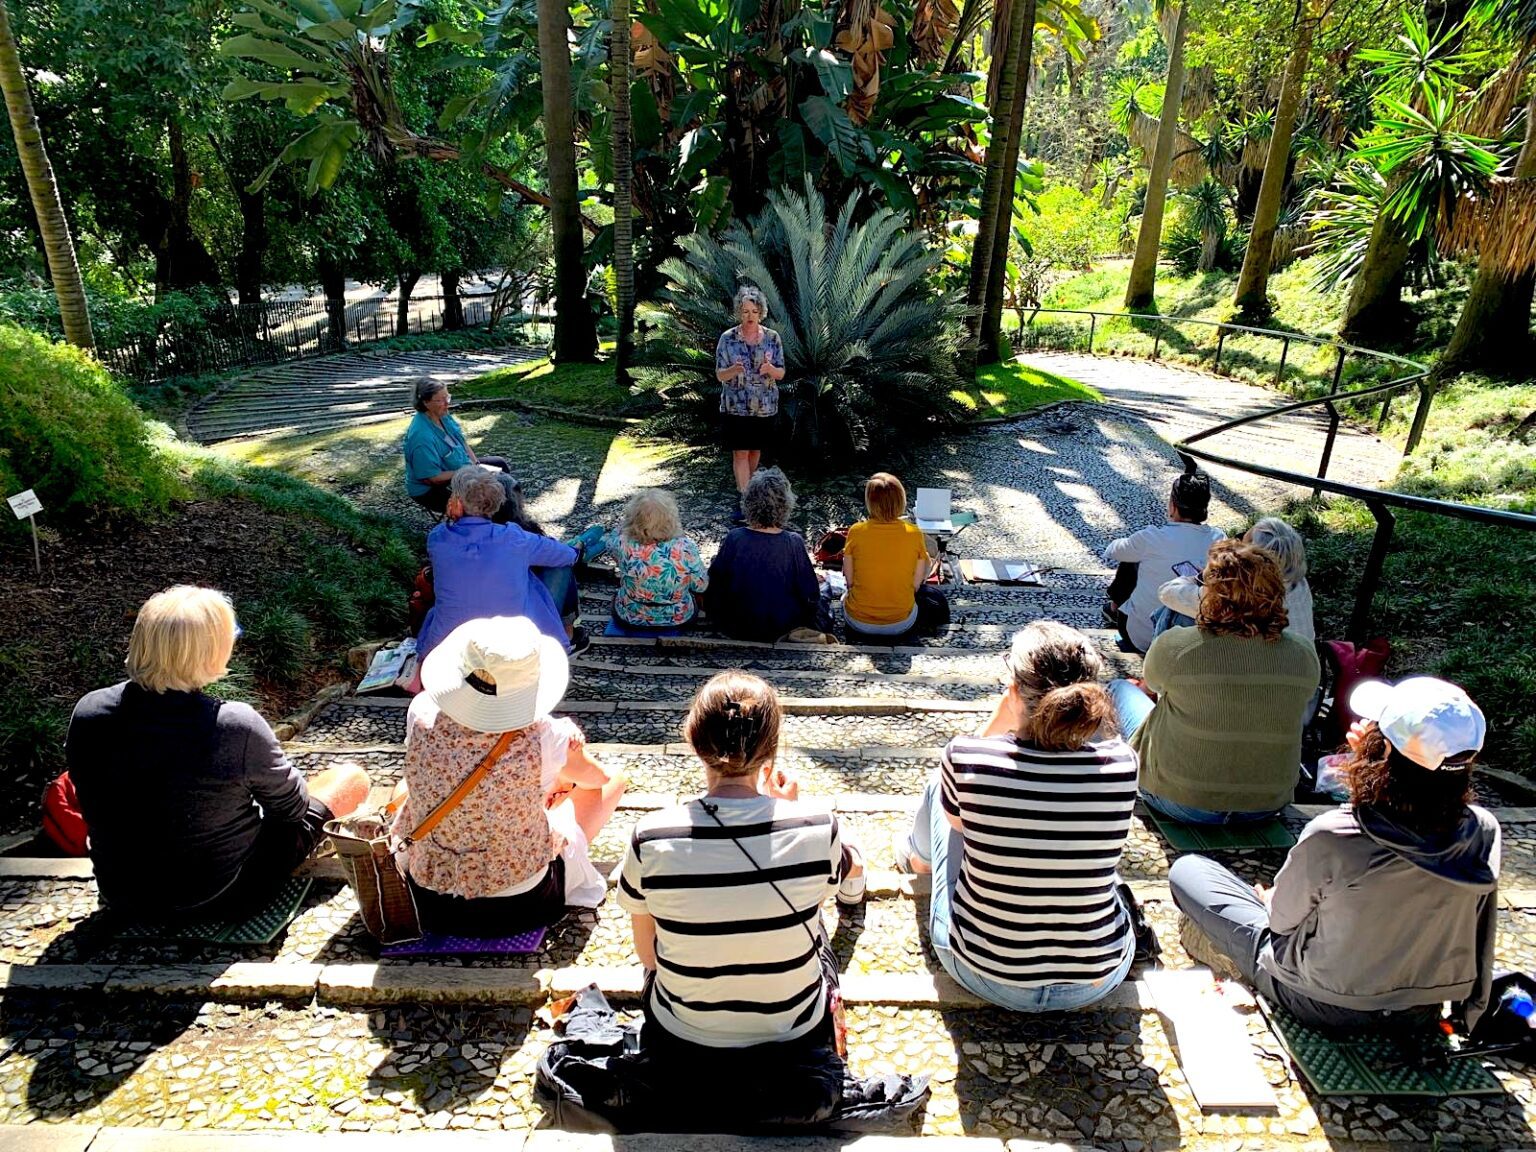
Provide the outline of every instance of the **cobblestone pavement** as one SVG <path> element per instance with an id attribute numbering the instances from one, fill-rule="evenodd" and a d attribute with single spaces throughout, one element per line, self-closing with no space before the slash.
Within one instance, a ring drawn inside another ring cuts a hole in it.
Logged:
<path id="1" fill-rule="evenodd" d="M 593 845 L 595 859 L 616 860 L 645 807 L 699 791 L 703 773 L 680 741 L 681 705 L 719 667 L 759 669 L 789 698 L 830 702 L 786 718 L 783 762 L 799 772 L 805 797 L 834 805 L 873 869 L 885 871 L 944 741 L 981 723 L 976 711 L 943 711 L 944 705 L 991 700 L 1000 687 L 1000 655 L 1013 628 L 1042 615 L 1093 627 L 1105 570 L 1097 556 L 1110 536 L 1156 518 L 1176 462 L 1154 433 L 1174 434 L 1276 398 L 1263 391 L 1161 365 L 1034 356 L 1042 366 L 1093 381 L 1116 408 L 1065 407 L 947 443 L 907 469 L 908 484 L 947 483 L 983 520 L 962 537 L 965 554 L 1024 554 L 1057 566 L 1040 589 L 964 588 L 955 597 L 955 626 L 940 640 L 908 649 L 756 648 L 701 640 L 686 648 L 599 643 L 577 661 L 566 703 L 601 757 L 629 774 L 630 798 Z M 232 1004 L 191 1001 L 167 984 L 148 998 L 56 989 L 0 990 L 0 1123 L 68 1122 L 178 1128 L 341 1131 L 530 1130 L 542 1117 L 532 1098 L 532 1070 L 553 1033 L 530 1007 L 409 1004 L 369 1010 L 315 997 Z M 1245 1019 L 1262 1070 L 1281 1102 L 1276 1113 L 1203 1113 L 1191 1096 L 1161 1017 L 1118 1005 L 1035 1018 L 986 1009 L 867 1003 L 850 1005 L 850 1063 L 857 1074 L 909 1071 L 933 1075 L 934 1099 L 914 1130 L 929 1135 L 1032 1137 L 1121 1152 L 1176 1148 L 1536 1147 L 1536 1100 L 1528 1073 L 1494 1062 L 1504 1094 L 1437 1102 L 1316 1098 L 1300 1080 L 1257 1011 Z M 89 879 L 0 878 L 0 965 L 132 966 L 358 964 L 376 958 L 350 891 L 335 879 L 317 879 L 297 919 L 270 946 L 156 945 L 114 939 Z M 724 467 L 717 455 L 640 444 L 589 431 L 551 439 L 540 422 L 474 413 L 465 417 L 481 451 L 508 451 L 534 497 L 534 512 L 558 530 L 609 517 L 636 484 L 668 483 L 684 494 L 688 523 L 709 552 L 727 528 Z M 840 968 L 852 976 L 919 976 L 941 970 L 927 937 L 928 898 L 895 896 L 888 887 L 857 910 L 823 909 Z M 380 786 L 400 777 L 405 710 L 379 702 L 329 705 L 291 745 L 292 760 L 310 775 L 342 757 L 361 761 Z M 466 969 L 615 969 L 633 965 L 627 919 L 611 897 L 597 910 L 571 912 L 534 956 L 380 963 L 386 973 Z M 1165 881 L 1175 851 L 1138 819 L 1120 867 L 1137 890 L 1169 967 L 1189 967 Z M 1536 900 L 1524 896 L 1500 913 L 1499 965 L 1536 968 Z M 1505 824 L 1505 891 L 1536 889 L 1536 822 Z M 803 527 L 847 522 L 858 510 L 854 485 L 806 485 Z M 1276 488 L 1223 476 L 1215 522 L 1230 525 L 1273 504 Z M 1275 463 L 1309 460 L 1314 425 L 1250 436 L 1241 447 Z M 1353 432 L 1338 465 L 1363 479 L 1386 479 L 1396 459 Z M 1259 849 L 1219 855 L 1246 880 L 1271 882 L 1285 853 Z M 612 591 L 598 583 L 583 590 L 583 612 L 600 621 Z M 849 712 L 848 700 L 913 706 L 902 715 Z M 1119 654 L 1097 633 L 1115 674 L 1135 673 L 1139 661 Z M 387 507 L 398 497 L 375 485 L 354 494 Z"/>
<path id="2" fill-rule="evenodd" d="M 187 415 L 187 431 L 196 439 L 209 442 L 235 437 L 291 435 L 397 417 L 411 410 L 417 385 L 428 379 L 452 383 L 469 379 L 501 367 L 540 358 L 546 353 L 534 347 L 474 350 L 339 354 L 252 370 L 205 399 Z"/>

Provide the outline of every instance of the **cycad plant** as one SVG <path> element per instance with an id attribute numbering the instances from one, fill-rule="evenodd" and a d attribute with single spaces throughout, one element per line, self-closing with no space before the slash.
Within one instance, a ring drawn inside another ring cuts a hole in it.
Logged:
<path id="1" fill-rule="evenodd" d="M 767 207 L 747 223 L 734 222 L 718 240 L 698 231 L 679 242 L 684 254 L 660 265 L 669 282 L 660 295 L 672 315 L 673 330 L 648 345 L 641 380 L 660 385 L 670 403 L 667 419 L 682 430 L 700 434 L 712 426 L 718 402 L 713 353 L 720 332 L 733 325 L 732 300 L 739 286 L 750 284 L 762 290 L 769 308 L 766 324 L 782 337 L 787 369 L 780 400 L 784 455 L 801 465 L 843 463 L 849 456 L 879 453 L 924 431 L 953 422 L 961 414 L 952 393 L 960 387 L 955 360 L 961 348 L 963 305 L 958 296 L 938 290 L 931 275 L 941 258 L 902 214 L 883 207 L 860 220 L 860 196 L 851 196 L 833 220 L 820 193 L 808 179 L 802 193 L 780 188 L 769 193 Z"/>

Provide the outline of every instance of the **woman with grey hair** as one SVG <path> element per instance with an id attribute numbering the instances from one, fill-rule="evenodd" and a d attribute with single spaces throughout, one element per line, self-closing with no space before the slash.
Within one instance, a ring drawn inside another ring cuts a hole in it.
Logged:
<path id="1" fill-rule="evenodd" d="M 742 501 L 747 525 L 728 533 L 709 569 L 708 611 L 712 621 L 726 634 L 737 639 L 775 641 L 800 628 L 829 632 L 829 622 L 822 618 L 818 583 L 802 535 L 785 529 L 796 503 L 788 478 L 777 467 L 755 471 L 748 483 Z"/>
<path id="2" fill-rule="evenodd" d="M 451 482 L 445 521 L 428 533 L 427 546 L 435 600 L 422 625 L 417 648 L 422 661 L 453 629 L 472 619 L 527 616 L 542 633 L 558 641 L 569 650 L 580 650 L 585 635 L 568 633 L 550 589 L 533 569 L 571 567 L 580 558 L 577 549 L 514 524 L 493 523 L 505 500 L 504 488 L 495 471 L 477 464 L 456 470 Z"/>
<path id="3" fill-rule="evenodd" d="M 1307 579 L 1307 562 L 1304 540 L 1292 526 L 1277 517 L 1264 517 L 1255 523 L 1242 538 L 1243 542 L 1265 549 L 1278 561 L 1285 580 L 1287 591 L 1285 603 L 1289 621 L 1286 630 L 1308 641 L 1315 640 L 1313 599 Z M 1180 576 L 1159 587 L 1159 599 L 1164 607 L 1156 615 L 1154 625 L 1155 635 L 1173 626 L 1190 626 L 1197 615 L 1202 588 L 1198 578 Z"/>
<path id="4" fill-rule="evenodd" d="M 477 457 L 457 420 L 449 414 L 451 396 L 445 383 L 428 379 L 417 386 L 414 402 L 416 413 L 406 431 L 403 446 L 407 492 L 411 499 L 429 511 L 440 514 L 444 512 L 449 498 L 449 485 L 457 469 L 477 463 L 505 471 L 510 467 L 504 457 L 496 456 Z"/>
<path id="5" fill-rule="evenodd" d="M 726 443 L 732 454 L 732 466 L 738 492 L 743 494 L 759 464 L 762 450 L 770 439 L 779 406 L 779 384 L 785 377 L 785 357 L 779 333 L 762 325 L 768 314 L 766 299 L 758 288 L 744 284 L 735 295 L 732 307 L 739 324 L 721 334 L 716 348 L 716 376 L 721 386 L 720 410 Z"/>

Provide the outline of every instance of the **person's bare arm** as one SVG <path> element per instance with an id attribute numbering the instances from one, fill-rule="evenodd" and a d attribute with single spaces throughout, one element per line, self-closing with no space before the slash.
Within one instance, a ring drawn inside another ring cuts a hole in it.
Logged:
<path id="1" fill-rule="evenodd" d="M 746 371 L 745 366 L 739 359 L 725 368 L 716 370 L 717 381 L 724 383 L 744 375 Z"/>
<path id="2" fill-rule="evenodd" d="M 987 737 L 1016 734 L 1022 725 L 1021 702 L 1016 690 L 1010 686 L 1000 699 L 989 718 L 977 734 L 982 737 Z"/>
<path id="3" fill-rule="evenodd" d="M 845 551 L 842 558 L 842 571 L 846 586 L 851 589 L 853 581 L 853 557 Z"/>
<path id="4" fill-rule="evenodd" d="M 927 578 L 930 570 L 930 560 L 925 552 L 917 562 L 914 572 L 914 592 L 921 587 Z"/>
<path id="5" fill-rule="evenodd" d="M 573 787 L 601 790 L 612 780 L 612 774 L 589 755 L 584 742 L 579 743 L 572 741 L 568 748 L 565 765 L 560 771 L 559 778 L 562 783 L 567 783 Z"/>
<path id="6" fill-rule="evenodd" d="M 652 915 L 632 914 L 631 920 L 635 951 L 637 957 L 644 968 L 651 971 L 656 970 L 656 924 Z"/>

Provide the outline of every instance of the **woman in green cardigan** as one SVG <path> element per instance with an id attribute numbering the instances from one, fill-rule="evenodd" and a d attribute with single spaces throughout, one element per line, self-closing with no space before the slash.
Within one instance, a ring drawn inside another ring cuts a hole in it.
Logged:
<path id="1" fill-rule="evenodd" d="M 1156 638 L 1146 653 L 1142 682 L 1119 680 L 1109 686 L 1120 715 L 1122 732 L 1141 757 L 1141 796 L 1147 805 L 1174 820 L 1199 824 L 1235 823 L 1267 818 L 1290 801 L 1299 775 L 1301 736 L 1305 711 L 1319 682 L 1320 668 L 1314 646 L 1287 632 L 1286 583 L 1277 562 L 1267 551 L 1235 540 L 1213 544 L 1202 577 L 1204 586 L 1195 628 L 1172 629 Z"/>

